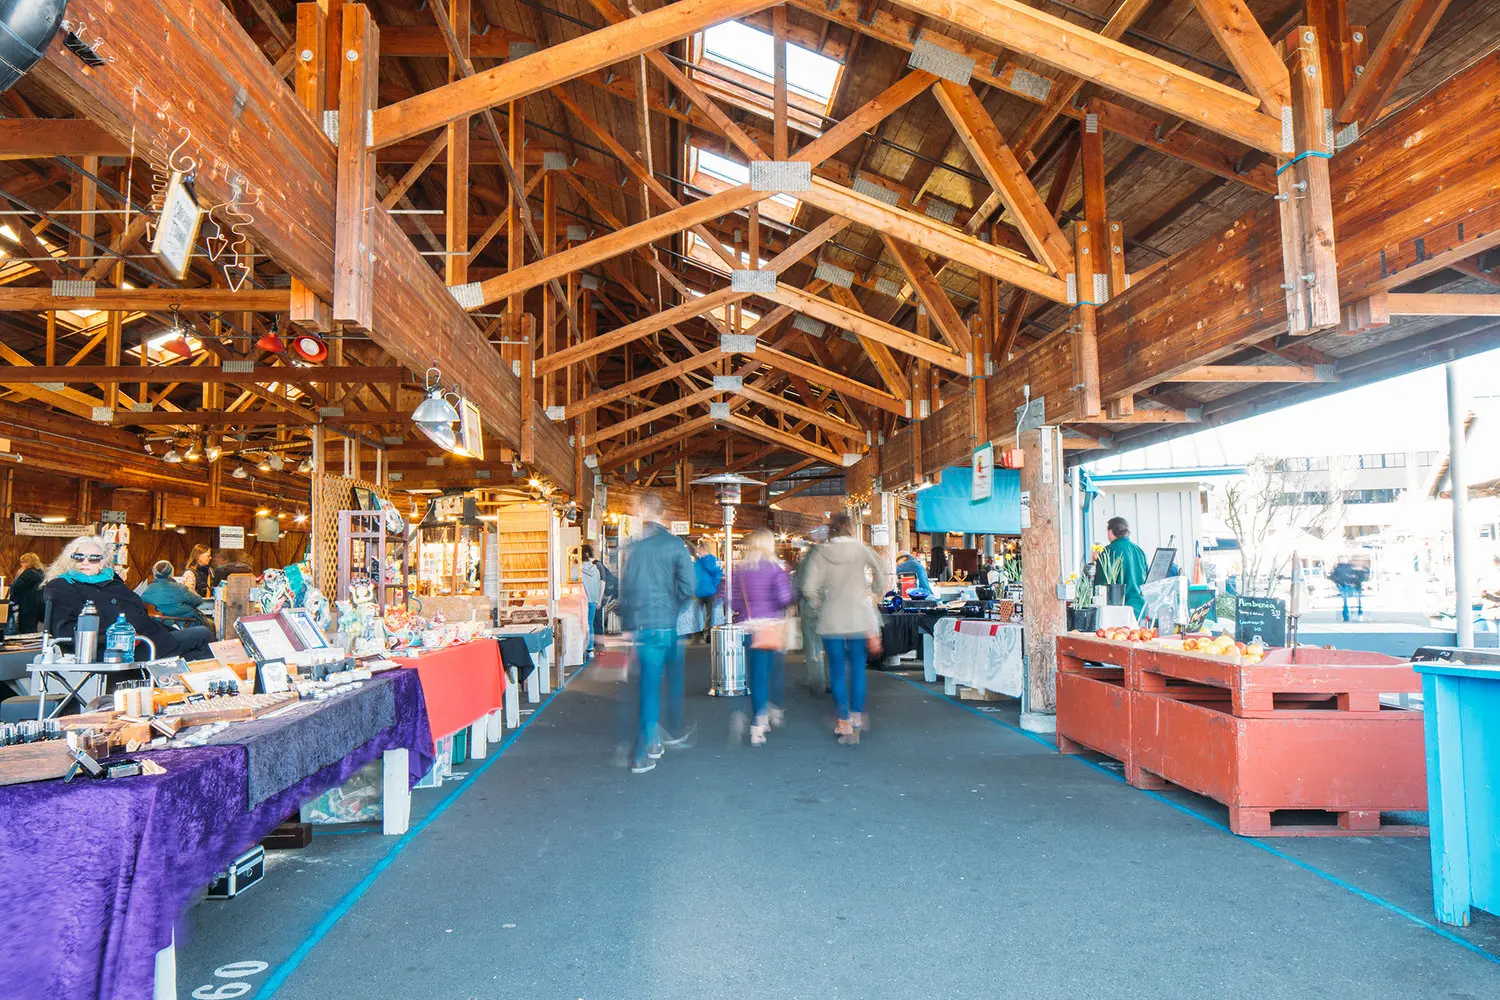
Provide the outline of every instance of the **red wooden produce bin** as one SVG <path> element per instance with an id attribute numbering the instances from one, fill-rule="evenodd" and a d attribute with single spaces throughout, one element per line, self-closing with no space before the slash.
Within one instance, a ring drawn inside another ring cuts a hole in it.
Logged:
<path id="1" fill-rule="evenodd" d="M 1119 759 L 1125 766 L 1127 777 L 1133 776 L 1129 672 L 1135 644 L 1070 633 L 1057 639 L 1056 714 L 1058 750 L 1066 754 L 1075 754 L 1088 749 Z"/>
<path id="2" fill-rule="evenodd" d="M 1309 648 L 1271 650 L 1259 664 L 1242 664 L 1226 658 L 1147 647 L 1138 648 L 1132 660 L 1131 753 L 1133 784 L 1148 788 L 1164 779 L 1227 805 L 1231 830 L 1242 835 L 1426 834 L 1424 826 L 1381 826 L 1381 811 L 1423 811 L 1427 806 L 1422 712 L 1381 706 L 1379 695 L 1419 691 L 1421 681 L 1407 662 L 1378 654 Z M 1337 814 L 1338 825 L 1272 825 L 1272 813 L 1283 810 L 1314 810 Z"/>

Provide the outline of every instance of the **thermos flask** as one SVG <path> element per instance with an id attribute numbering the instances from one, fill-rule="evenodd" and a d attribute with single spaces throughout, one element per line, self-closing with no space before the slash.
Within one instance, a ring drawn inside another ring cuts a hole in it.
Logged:
<path id="1" fill-rule="evenodd" d="M 77 619 L 75 627 L 74 649 L 77 663 L 93 663 L 97 661 L 99 631 L 99 618 L 97 610 L 91 601 L 87 601 Z"/>

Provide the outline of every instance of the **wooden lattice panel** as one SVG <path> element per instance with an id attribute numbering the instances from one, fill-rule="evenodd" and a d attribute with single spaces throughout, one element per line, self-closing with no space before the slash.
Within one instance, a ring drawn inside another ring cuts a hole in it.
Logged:
<path id="1" fill-rule="evenodd" d="M 315 585 L 331 599 L 336 588 L 338 560 L 339 511 L 358 509 L 353 497 L 353 488 L 357 486 L 370 490 L 383 499 L 389 499 L 388 488 L 365 480 L 342 476 L 325 474 L 313 477 L 312 490 L 313 497 L 310 547 Z"/>

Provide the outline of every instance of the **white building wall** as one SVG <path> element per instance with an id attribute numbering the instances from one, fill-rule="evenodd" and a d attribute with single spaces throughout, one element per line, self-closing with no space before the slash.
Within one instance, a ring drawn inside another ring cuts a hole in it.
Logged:
<path id="1" fill-rule="evenodd" d="M 1126 483 L 1117 488 L 1101 483 L 1103 491 L 1094 501 L 1090 515 L 1090 539 L 1107 543 L 1106 524 L 1114 516 L 1123 516 L 1131 526 L 1131 538 L 1151 557 L 1156 548 L 1170 544 L 1178 550 L 1178 564 L 1187 572 L 1193 544 L 1198 537 L 1201 518 L 1200 486 L 1195 482 L 1179 485 L 1166 485 L 1144 490 L 1131 489 Z"/>

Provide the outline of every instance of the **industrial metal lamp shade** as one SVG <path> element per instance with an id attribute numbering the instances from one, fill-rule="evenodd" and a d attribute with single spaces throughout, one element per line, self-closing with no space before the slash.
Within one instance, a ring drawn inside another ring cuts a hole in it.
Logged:
<path id="1" fill-rule="evenodd" d="M 0 3 L 0 93 L 8 90 L 38 62 L 59 28 L 66 6 L 66 0 L 6 0 Z"/>
<path id="2" fill-rule="evenodd" d="M 414 420 L 418 429 L 428 438 L 440 448 L 446 451 L 453 451 L 457 446 L 458 442 L 456 432 L 451 422 L 428 423 Z"/>
<path id="3" fill-rule="evenodd" d="M 411 420 L 431 438 L 433 429 L 443 425 L 449 425 L 449 432 L 451 436 L 451 425 L 459 420 L 459 416 L 454 407 L 444 399 L 440 391 L 434 391 L 427 396 L 413 412 Z"/>

